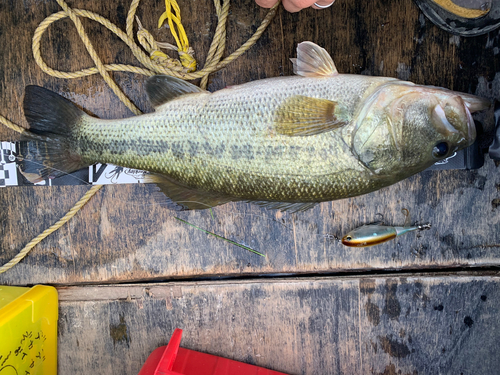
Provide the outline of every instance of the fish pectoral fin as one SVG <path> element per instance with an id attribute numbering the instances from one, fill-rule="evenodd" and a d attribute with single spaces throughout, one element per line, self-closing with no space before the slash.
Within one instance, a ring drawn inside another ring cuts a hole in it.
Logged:
<path id="1" fill-rule="evenodd" d="M 183 209 L 189 210 L 198 209 L 206 209 L 227 203 L 233 201 L 241 200 L 235 197 L 223 196 L 219 194 L 205 191 L 194 188 L 188 187 L 166 176 L 160 174 L 153 173 L 145 175 L 144 182 L 154 184 L 158 187 L 162 194 L 156 199 L 162 203 L 168 203 L 165 196 L 178 205 Z"/>
<path id="2" fill-rule="evenodd" d="M 291 136 L 308 136 L 327 132 L 344 126 L 348 124 L 347 116 L 342 108 L 336 102 L 325 99 L 312 98 L 305 96 L 298 95 L 288 98 L 278 109 L 274 120 L 275 130 L 280 134 Z"/>
<path id="3" fill-rule="evenodd" d="M 187 94 L 200 93 L 209 93 L 209 92 L 179 78 L 165 75 L 156 75 L 149 78 L 146 82 L 146 89 L 150 102 L 155 108 L 171 100 Z"/>
<path id="4" fill-rule="evenodd" d="M 307 77 L 327 77 L 339 74 L 331 57 L 327 51 L 314 43 L 307 41 L 299 44 L 297 48 L 297 59 L 291 59 L 293 66 L 293 70 L 295 74 Z"/>

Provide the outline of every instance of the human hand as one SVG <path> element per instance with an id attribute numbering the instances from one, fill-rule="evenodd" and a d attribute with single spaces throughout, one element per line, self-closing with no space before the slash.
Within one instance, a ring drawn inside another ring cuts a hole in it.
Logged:
<path id="1" fill-rule="evenodd" d="M 316 0 L 318 1 L 312 0 L 283 0 L 282 2 L 285 9 L 290 12 L 297 12 L 307 7 L 311 7 L 315 9 L 322 9 L 331 5 L 336 0 Z M 266 8 L 271 8 L 275 3 L 276 5 L 277 0 L 256 0 L 256 3 L 260 6 Z"/>

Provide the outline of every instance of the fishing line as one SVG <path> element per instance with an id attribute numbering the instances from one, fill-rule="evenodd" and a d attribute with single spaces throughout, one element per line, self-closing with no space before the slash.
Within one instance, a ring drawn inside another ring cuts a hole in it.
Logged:
<path id="1" fill-rule="evenodd" d="M 35 60 L 39 67 L 46 73 L 52 76 L 62 78 L 78 78 L 99 73 L 108 85 L 118 97 L 135 115 L 143 114 L 130 100 L 112 79 L 108 72 L 113 71 L 129 72 L 151 76 L 157 74 L 164 74 L 187 80 L 201 78 L 200 86 L 206 89 L 209 74 L 219 70 L 226 66 L 248 50 L 260 37 L 275 16 L 279 5 L 280 0 L 270 9 L 256 32 L 239 48 L 227 57 L 222 59 L 226 43 L 226 29 L 229 10 L 230 0 L 214 0 L 218 21 L 216 29 L 203 69 L 193 72 L 193 62 L 191 58 L 188 41 L 181 23 L 180 9 L 175 0 L 166 0 L 166 11 L 159 20 L 163 22 L 166 18 L 170 24 L 175 22 L 179 36 L 174 33 L 174 38 L 178 44 L 178 50 L 180 61 L 180 66 L 169 58 L 165 59 L 154 40 L 144 28 L 140 29 L 137 36 L 142 46 L 150 55 L 149 56 L 134 42 L 133 23 L 140 0 L 133 0 L 130 6 L 126 21 L 126 33 L 104 17 L 90 11 L 70 8 L 64 0 L 56 0 L 63 10 L 48 17 L 42 21 L 35 31 L 32 42 L 32 47 Z M 58 71 L 48 66 L 41 57 L 40 41 L 43 34 L 53 22 L 67 17 L 71 19 L 90 56 L 95 63 L 95 67 L 73 72 Z M 128 45 L 134 55 L 143 67 L 120 64 L 104 64 L 95 51 L 84 29 L 79 17 L 89 18 L 101 24 L 110 30 Z M 26 245 L 12 260 L 0 267 L 0 274 L 10 269 L 24 258 L 32 248 L 71 219 L 104 185 L 93 185 L 90 189 L 65 216 Z M 23 133 L 27 130 L 0 115 L 0 122 L 17 133 Z M 175 33 L 175 29 L 171 27 L 171 31 Z"/>

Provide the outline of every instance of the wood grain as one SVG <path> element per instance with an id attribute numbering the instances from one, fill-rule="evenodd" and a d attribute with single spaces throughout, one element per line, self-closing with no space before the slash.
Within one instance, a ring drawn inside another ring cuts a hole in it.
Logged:
<path id="1" fill-rule="evenodd" d="M 59 288 L 60 304 L 59 335 L 59 373 L 137 374 L 150 352 L 166 343 L 175 328 L 183 328 L 183 347 L 245 362 L 295 375 L 304 374 L 380 374 L 384 375 L 409 374 L 496 374 L 500 365 L 500 357 L 496 354 L 500 333 L 497 321 L 498 302 L 500 298 L 500 277 L 461 274 L 439 277 L 417 274 L 394 277 L 348 278 L 313 278 L 210 282 L 175 282 L 171 283 Z"/>
<path id="2" fill-rule="evenodd" d="M 335 272 L 386 269 L 419 269 L 499 265 L 500 261 L 500 216 L 496 202 L 500 197 L 498 168 L 489 158 L 479 171 L 425 172 L 385 189 L 360 197 L 325 203 L 304 213 L 292 214 L 266 210 L 250 204 L 234 203 L 215 208 L 212 215 L 207 211 L 177 213 L 156 205 L 148 189 L 143 186 L 111 186 L 103 188 L 70 223 L 36 247 L 24 261 L 0 277 L 0 283 L 23 285 L 37 283 L 63 284 L 137 281 L 229 275 Z M 288 58 L 294 56 L 297 42 L 312 40 L 330 51 L 340 72 L 347 73 L 391 76 L 483 95 L 490 98 L 499 98 L 499 31 L 475 38 L 457 38 L 440 30 L 424 18 L 412 2 L 405 0 L 383 1 L 339 0 L 325 11 L 305 10 L 294 15 L 281 10 L 268 30 L 253 48 L 226 68 L 211 77 L 209 89 L 213 90 L 261 78 L 293 74 Z M 27 84 L 38 84 L 59 92 L 101 118 L 119 118 L 131 115 L 97 76 L 74 80 L 55 79 L 44 74 L 34 63 L 31 50 L 31 35 L 43 18 L 59 10 L 56 3 L 31 0 L 20 2 L 3 0 L 0 6 L 0 112 L 16 122 L 26 126 L 21 107 L 24 89 Z M 0 263 L 6 263 L 29 241 L 63 215 L 85 193 L 86 187 L 27 187 L 0 189 Z M 369 249 L 350 249 L 324 236 L 341 236 L 356 226 L 379 219 L 381 213 L 388 224 L 402 224 L 405 218 L 400 212 L 403 207 L 409 209 L 414 221 L 433 223 L 433 229 L 419 235 L 410 234 L 395 241 Z M 42 41 L 43 55 L 49 65 L 62 70 L 75 70 L 93 65 L 69 20 L 63 20 L 52 26 Z M 215 13 L 210 0 L 180 2 L 183 13 L 183 22 L 199 61 L 203 61 L 215 28 Z M 228 27 L 228 53 L 239 47 L 258 26 L 265 14 L 252 0 L 233 1 Z M 83 20 L 89 35 L 104 62 L 135 63 L 131 52 L 111 33 L 92 22 Z M 70 2 L 71 7 L 88 9 L 103 15 L 124 29 L 128 1 L 92 2 L 76 0 Z M 114 78 L 140 108 L 150 112 L 143 88 L 144 77 L 126 73 L 115 73 Z M 154 26 L 164 4 L 157 0 L 142 3 L 138 12 L 141 22 L 160 40 L 170 40 L 166 29 L 156 31 Z M 263 259 L 175 220 L 175 216 L 267 254 Z M 1 140 L 16 139 L 16 134 L 0 126 Z"/>

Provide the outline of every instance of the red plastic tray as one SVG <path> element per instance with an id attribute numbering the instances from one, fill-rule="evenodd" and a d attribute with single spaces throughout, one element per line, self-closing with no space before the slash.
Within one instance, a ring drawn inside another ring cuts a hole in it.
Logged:
<path id="1" fill-rule="evenodd" d="M 179 347 L 182 336 L 182 329 L 175 329 L 168 345 L 156 349 L 150 354 L 140 371 L 138 375 L 286 375 L 288 374 L 270 370 L 260 367 L 200 352 Z"/>

